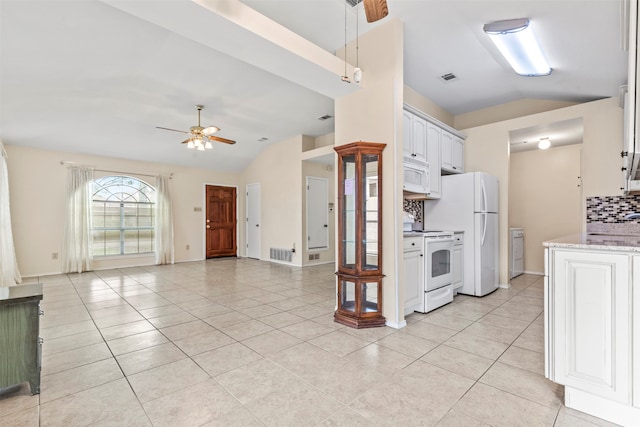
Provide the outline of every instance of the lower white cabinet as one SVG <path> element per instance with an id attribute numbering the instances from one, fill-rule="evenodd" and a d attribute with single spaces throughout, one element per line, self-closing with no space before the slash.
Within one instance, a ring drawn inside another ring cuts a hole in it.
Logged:
<path id="1" fill-rule="evenodd" d="M 409 314 L 420 308 L 424 302 L 424 288 L 423 284 L 424 270 L 423 243 L 423 237 L 409 237 L 404 239 L 404 251 L 403 255 L 405 272 L 405 281 L 404 314 Z"/>
<path id="2" fill-rule="evenodd" d="M 452 286 L 453 290 L 455 290 L 462 287 L 464 283 L 463 281 L 464 263 L 464 247 L 463 232 L 455 232 L 454 235 L 454 241 L 452 253 L 452 259 L 451 263 L 452 269 Z"/>
<path id="3" fill-rule="evenodd" d="M 565 405 L 623 425 L 635 425 L 630 420 L 640 420 L 640 411 L 631 406 L 640 407 L 640 320 L 640 298 L 632 293 L 632 283 L 636 281 L 635 288 L 640 290 L 640 256 L 629 253 L 592 249 L 576 249 L 550 248 L 546 250 L 545 279 L 545 374 L 551 380 L 565 386 Z"/>
<path id="4" fill-rule="evenodd" d="M 633 397 L 633 405 L 640 409 L 640 256 L 633 256 L 633 264 L 632 271 L 633 276 L 632 287 L 633 299 L 632 303 L 633 311 L 633 322 L 632 326 L 633 334 L 632 338 L 633 342 L 632 352 L 633 358 L 632 357 L 633 363 L 632 369 L 633 373 L 633 389 L 632 393 Z M 638 418 L 640 421 L 640 413 Z"/>

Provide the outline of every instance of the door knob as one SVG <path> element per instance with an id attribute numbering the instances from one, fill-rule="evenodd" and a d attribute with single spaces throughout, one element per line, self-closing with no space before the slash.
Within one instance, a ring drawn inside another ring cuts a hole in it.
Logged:
<path id="1" fill-rule="evenodd" d="M 206 222 L 209 223 L 210 221 L 210 219 L 207 219 Z"/>
<path id="2" fill-rule="evenodd" d="M 206 227 L 208 229 L 212 228 L 210 226 L 210 225 L 207 224 Z"/>
<path id="3" fill-rule="evenodd" d="M 256 227 L 259 227 L 259 224 L 256 224 Z"/>
<path id="4" fill-rule="evenodd" d="M 326 224 L 324 224 L 324 228 L 328 228 L 328 225 Z"/>

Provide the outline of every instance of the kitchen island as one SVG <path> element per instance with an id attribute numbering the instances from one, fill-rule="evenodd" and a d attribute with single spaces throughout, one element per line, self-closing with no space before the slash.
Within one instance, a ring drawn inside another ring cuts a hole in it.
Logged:
<path id="1" fill-rule="evenodd" d="M 626 426 L 640 426 L 640 236 L 598 235 L 583 234 L 570 236 L 545 242 L 545 377 L 565 386 L 565 406 Z"/>

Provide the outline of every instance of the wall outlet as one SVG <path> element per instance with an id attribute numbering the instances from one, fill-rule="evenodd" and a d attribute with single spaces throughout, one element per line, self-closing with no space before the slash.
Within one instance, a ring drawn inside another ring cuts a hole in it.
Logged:
<path id="1" fill-rule="evenodd" d="M 58 258 L 58 254 L 57 252 L 53 252 L 51 258 L 53 260 L 57 260 Z"/>
<path id="2" fill-rule="evenodd" d="M 186 250 L 190 250 L 190 245 L 187 244 L 186 246 Z"/>

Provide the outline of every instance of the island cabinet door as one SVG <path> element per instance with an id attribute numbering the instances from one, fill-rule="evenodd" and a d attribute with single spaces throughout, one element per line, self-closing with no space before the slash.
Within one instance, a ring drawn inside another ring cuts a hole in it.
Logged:
<path id="1" fill-rule="evenodd" d="M 632 289 L 633 299 L 632 311 L 633 315 L 633 347 L 632 351 L 633 357 L 632 359 L 634 364 L 632 368 L 633 372 L 633 405 L 640 408 L 640 256 L 633 256 L 633 285 Z"/>
<path id="2" fill-rule="evenodd" d="M 579 252 L 555 250 L 552 259 L 551 293 L 552 297 L 554 380 L 561 384 L 623 403 L 630 403 L 630 345 L 631 320 L 630 309 L 630 259 L 629 255 L 604 252 Z"/>

